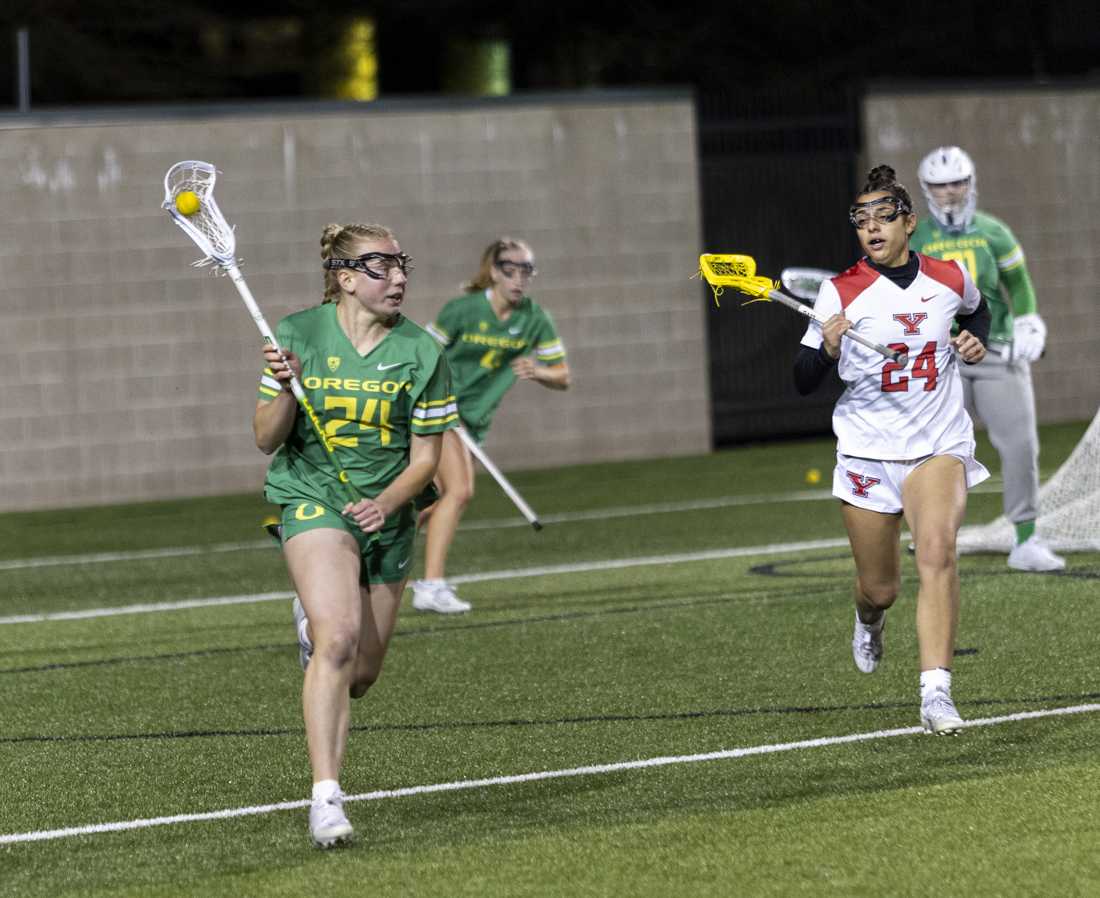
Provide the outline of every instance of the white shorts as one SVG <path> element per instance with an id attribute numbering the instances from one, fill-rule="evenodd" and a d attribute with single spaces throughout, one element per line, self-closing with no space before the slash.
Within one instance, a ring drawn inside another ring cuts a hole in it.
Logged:
<path id="1" fill-rule="evenodd" d="M 896 514 L 903 510 L 902 486 L 906 478 L 921 465 L 935 456 L 931 455 L 912 460 L 890 461 L 854 457 L 837 452 L 837 463 L 834 469 L 832 494 L 836 497 L 854 506 L 884 513 Z M 989 471 L 974 457 L 974 443 L 960 445 L 936 454 L 957 457 L 964 466 L 967 487 L 971 488 L 990 477 Z"/>

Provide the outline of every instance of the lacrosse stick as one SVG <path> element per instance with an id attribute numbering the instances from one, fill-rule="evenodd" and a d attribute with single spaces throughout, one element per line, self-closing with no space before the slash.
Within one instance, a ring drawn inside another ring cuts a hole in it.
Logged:
<path id="1" fill-rule="evenodd" d="M 836 276 L 836 272 L 817 268 L 799 267 L 788 267 L 781 272 L 780 279 L 783 288 L 791 295 L 812 305 L 816 302 L 821 283 Z"/>
<path id="2" fill-rule="evenodd" d="M 732 254 L 702 254 L 699 259 L 699 271 L 711 287 L 718 305 L 720 296 L 727 286 L 753 298 L 747 302 L 775 301 L 815 321 L 820 327 L 827 319 L 810 306 L 805 305 L 776 289 L 778 285 L 766 277 L 756 275 L 756 262 L 751 256 Z M 907 364 L 907 354 L 900 350 L 894 350 L 869 340 L 849 329 L 844 336 L 902 365 Z"/>
<path id="3" fill-rule="evenodd" d="M 162 207 L 171 215 L 172 219 L 195 243 L 205 256 L 195 263 L 196 267 L 213 264 L 220 266 L 233 282 L 265 341 L 278 351 L 286 364 L 286 358 L 239 270 L 235 256 L 235 236 L 216 203 L 213 194 L 217 170 L 210 164 L 194 160 L 178 162 L 169 169 L 165 177 L 165 197 Z M 294 396 L 308 418 L 327 453 L 331 465 L 349 500 L 354 503 L 361 499 L 352 486 L 349 478 L 337 459 L 334 447 L 306 395 L 298 378 L 291 369 L 290 386 Z"/>
<path id="4" fill-rule="evenodd" d="M 466 447 L 490 474 L 534 529 L 538 531 L 542 529 L 542 525 L 533 509 L 529 506 L 496 466 L 484 451 L 461 425 L 455 429 L 458 435 Z"/>

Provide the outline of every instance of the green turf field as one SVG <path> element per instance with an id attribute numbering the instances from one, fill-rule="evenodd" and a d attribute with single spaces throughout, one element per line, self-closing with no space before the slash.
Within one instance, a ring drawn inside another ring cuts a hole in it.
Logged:
<path id="1" fill-rule="evenodd" d="M 1100 553 L 1071 555 L 1064 575 L 1011 574 L 1000 555 L 963 557 L 963 609 L 953 692 L 964 718 L 991 721 L 951 739 L 919 736 L 913 570 L 907 557 L 902 597 L 891 615 L 886 660 L 872 677 L 857 673 L 850 656 L 852 568 L 835 502 L 803 479 L 807 468 L 832 469 L 831 439 L 751 447 L 701 457 L 514 473 L 514 483 L 548 523 L 540 535 L 530 530 L 486 477 L 455 544 L 451 571 L 475 610 L 458 618 L 403 612 L 381 682 L 355 706 L 344 784 L 358 841 L 349 848 L 320 853 L 309 844 L 305 808 L 270 809 L 307 798 L 310 782 L 299 703 L 301 677 L 281 556 L 258 528 L 266 507 L 255 495 L 4 516 L 0 529 L 0 896 L 255 896 L 1096 895 L 1100 893 L 1100 711 L 1004 720 L 1021 712 L 1099 706 Z M 1083 424 L 1043 428 L 1043 472 L 1053 473 L 1085 429 Z M 81 827 L 242 810 L 255 813 L 92 833 Z M 997 478 L 971 495 L 969 520 L 981 523 L 1000 512 Z M 996 455 L 984 444 L 978 455 L 995 471 Z"/>

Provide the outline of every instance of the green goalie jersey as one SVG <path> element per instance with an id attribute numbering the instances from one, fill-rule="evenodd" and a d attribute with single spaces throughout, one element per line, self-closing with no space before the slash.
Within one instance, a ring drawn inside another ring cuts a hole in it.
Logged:
<path id="1" fill-rule="evenodd" d="M 280 322 L 275 334 L 281 346 L 298 355 L 302 363 L 301 384 L 356 492 L 366 497 L 375 497 L 407 467 L 412 435 L 435 435 L 457 425 L 458 417 L 447 363 L 437 342 L 422 328 L 403 317 L 368 354 L 361 356 L 338 323 L 335 304 L 328 303 L 290 315 Z M 272 460 L 264 487 L 268 500 L 282 505 L 305 497 L 341 509 L 348 501 L 324 447 L 304 412 L 299 408 L 291 434 Z M 266 368 L 259 384 L 259 399 L 266 402 L 277 396 L 282 388 Z M 394 515 L 386 528 L 397 525 L 401 516 Z"/>
<path id="2" fill-rule="evenodd" d="M 555 365 L 565 362 L 566 352 L 549 314 L 528 297 L 524 297 L 505 322 L 497 317 L 486 292 L 479 291 L 449 300 L 427 329 L 443 346 L 452 374 L 461 418 L 476 440 L 482 440 L 487 432 L 500 401 L 516 379 L 509 364 L 516 358 L 534 352 L 538 364 Z"/>
<path id="3" fill-rule="evenodd" d="M 1022 249 L 1008 226 L 992 215 L 977 211 L 969 227 L 962 233 L 947 232 L 930 216 L 921 218 L 910 240 L 911 248 L 926 255 L 945 260 L 957 260 L 963 262 L 990 308 L 992 316 L 990 340 L 1006 344 L 1012 341 L 1014 316 L 1036 312 L 1036 298 Z"/>

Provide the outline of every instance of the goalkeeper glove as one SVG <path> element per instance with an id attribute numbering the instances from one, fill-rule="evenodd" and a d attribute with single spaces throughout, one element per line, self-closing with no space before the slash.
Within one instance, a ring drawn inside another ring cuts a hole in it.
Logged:
<path id="1" fill-rule="evenodd" d="M 1024 314 L 1014 319 L 1013 326 L 1014 357 L 1032 363 L 1042 356 L 1045 348 L 1047 329 L 1039 314 Z"/>

